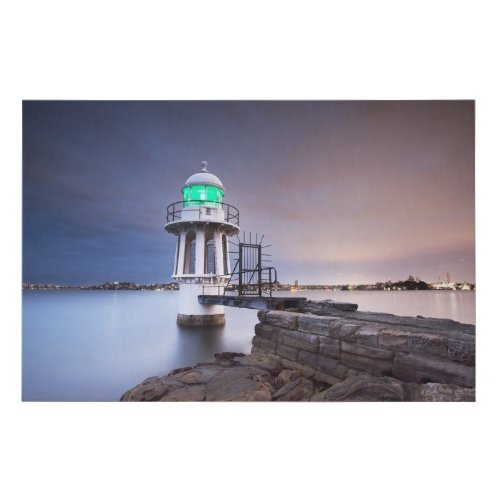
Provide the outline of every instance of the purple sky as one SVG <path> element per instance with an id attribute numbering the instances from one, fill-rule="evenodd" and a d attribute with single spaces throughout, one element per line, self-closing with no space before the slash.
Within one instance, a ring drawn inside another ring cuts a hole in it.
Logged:
<path id="1" fill-rule="evenodd" d="M 112 281 L 169 282 L 176 239 L 163 230 L 166 205 L 181 199 L 180 189 L 188 176 L 197 171 L 202 160 L 208 161 L 208 169 L 220 177 L 227 190 L 225 201 L 240 209 L 241 231 L 265 233 L 281 282 L 322 283 L 362 283 L 403 279 L 412 273 L 429 282 L 450 273 L 454 281 L 474 281 L 474 101 L 332 101 L 120 102 L 45 102 L 27 101 L 23 107 L 23 281 L 73 284 Z"/>

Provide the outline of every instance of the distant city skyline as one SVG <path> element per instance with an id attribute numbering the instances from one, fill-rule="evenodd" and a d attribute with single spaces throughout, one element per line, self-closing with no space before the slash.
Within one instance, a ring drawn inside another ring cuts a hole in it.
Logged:
<path id="1" fill-rule="evenodd" d="M 410 274 L 430 283 L 450 273 L 455 281 L 475 282 L 474 211 L 474 101 L 259 101 L 195 101 L 179 102 L 131 101 L 26 101 L 23 105 L 23 281 L 35 283 L 91 284 L 118 281 L 161 284 L 171 280 L 176 240 L 163 230 L 166 205 L 181 199 L 181 189 L 187 177 L 199 170 L 202 159 L 226 186 L 225 201 L 239 208 L 241 231 L 264 234 L 281 282 L 355 284 L 403 280 Z"/>

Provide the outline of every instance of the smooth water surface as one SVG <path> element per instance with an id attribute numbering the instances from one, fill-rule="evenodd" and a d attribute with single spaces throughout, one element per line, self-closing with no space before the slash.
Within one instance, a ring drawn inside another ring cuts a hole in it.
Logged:
<path id="1" fill-rule="evenodd" d="M 211 359 L 214 353 L 225 351 L 250 352 L 257 310 L 231 309 L 226 312 L 226 325 L 222 327 L 199 329 L 182 328 L 176 325 L 177 305 L 177 292 L 108 291 L 24 291 L 23 296 L 23 400 L 50 401 L 116 401 L 126 391 L 149 376 L 165 374 L 172 369 Z"/>
<path id="2" fill-rule="evenodd" d="M 188 366 L 211 359 L 214 353 L 223 351 L 250 352 L 257 311 L 226 307 L 226 325 L 222 327 L 199 329 L 189 329 L 176 326 L 177 292 L 103 291 L 23 291 L 23 401 L 117 401 L 124 392 L 150 376 L 163 375 L 175 368 Z M 360 310 L 386 312 L 403 315 L 451 318 L 466 323 L 474 323 L 475 292 L 421 291 L 384 292 L 372 291 L 331 292 L 311 291 L 296 294 L 317 300 L 330 298 L 337 301 L 358 303 Z"/>

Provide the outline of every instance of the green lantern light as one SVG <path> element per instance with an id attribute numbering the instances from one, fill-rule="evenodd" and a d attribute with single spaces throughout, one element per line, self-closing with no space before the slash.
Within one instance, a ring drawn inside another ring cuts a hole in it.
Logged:
<path id="1" fill-rule="evenodd" d="M 223 189 L 215 186 L 209 185 L 195 184 L 197 185 L 185 186 L 182 191 L 183 195 L 184 207 L 203 205 L 216 208 L 220 208 L 220 204 L 223 199 L 224 193 Z"/>
<path id="2" fill-rule="evenodd" d="M 207 162 L 203 161 L 201 171 L 189 177 L 182 191 L 183 195 L 183 202 L 184 207 L 193 206 L 198 206 L 202 205 L 215 208 L 221 208 L 221 204 L 224 196 L 224 190 L 219 178 L 207 171 Z"/>

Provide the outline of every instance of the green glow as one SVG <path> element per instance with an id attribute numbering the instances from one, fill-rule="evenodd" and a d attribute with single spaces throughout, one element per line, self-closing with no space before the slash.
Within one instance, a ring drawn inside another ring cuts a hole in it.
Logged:
<path id="1" fill-rule="evenodd" d="M 219 203 L 223 201 L 224 191 L 219 187 L 208 185 L 191 185 L 183 188 L 182 193 L 183 191 L 184 206 L 203 205 L 217 208 L 220 207 Z"/>

